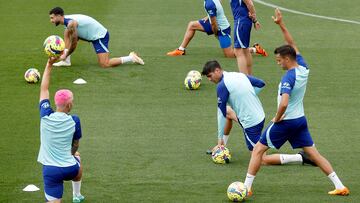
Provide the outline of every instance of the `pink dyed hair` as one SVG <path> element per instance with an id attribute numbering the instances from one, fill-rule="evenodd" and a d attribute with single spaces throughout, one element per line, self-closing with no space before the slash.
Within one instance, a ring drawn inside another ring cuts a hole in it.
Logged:
<path id="1" fill-rule="evenodd" d="M 57 106 L 64 106 L 71 102 L 73 99 L 73 94 L 70 90 L 66 89 L 61 89 L 56 92 L 54 98 L 56 107 Z"/>

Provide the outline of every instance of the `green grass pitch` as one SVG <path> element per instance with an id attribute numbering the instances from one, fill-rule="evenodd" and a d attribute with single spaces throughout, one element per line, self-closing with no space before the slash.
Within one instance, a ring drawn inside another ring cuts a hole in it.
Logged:
<path id="1" fill-rule="evenodd" d="M 70 88 L 75 93 L 75 106 L 72 112 L 79 115 L 82 122 L 83 136 L 80 147 L 84 169 L 82 192 L 86 197 L 86 202 L 227 202 L 226 189 L 231 182 L 244 180 L 250 155 L 245 146 L 241 128 L 235 126 L 228 144 L 234 158 L 230 165 L 214 165 L 204 151 L 216 143 L 216 99 L 215 86 L 204 78 L 200 91 L 185 91 L 182 83 L 187 72 L 192 69 L 200 70 L 208 59 L 217 59 L 227 71 L 237 71 L 235 59 L 224 59 L 215 38 L 198 32 L 189 46 L 185 57 L 171 58 L 164 54 L 177 47 L 181 41 L 188 21 L 202 18 L 205 14 L 202 0 L 130 0 L 112 1 L 80 0 L 76 1 L 16 0 L 2 0 L 0 4 L 1 71 L 0 100 L 1 111 L 0 122 L 0 202 L 44 202 L 41 167 L 36 161 L 39 148 L 39 117 L 38 110 L 39 84 L 31 85 L 24 82 L 23 75 L 27 68 L 34 67 L 42 72 L 46 61 L 42 48 L 43 39 L 52 34 L 63 35 L 63 26 L 55 27 L 49 22 L 48 11 L 55 6 L 62 6 L 67 14 L 80 13 L 89 15 L 100 21 L 110 32 L 110 46 L 111 56 L 124 56 L 134 49 L 145 59 L 146 66 L 127 65 L 107 70 L 98 67 L 92 45 L 81 41 L 72 57 L 72 68 L 54 68 L 51 83 L 51 97 L 58 88 Z M 263 167 L 254 182 L 254 197 L 249 202 L 360 202 L 359 189 L 360 160 L 359 77 L 360 56 L 359 25 L 318 19 L 284 12 L 285 20 L 311 70 L 305 102 L 305 109 L 311 133 L 318 149 L 331 163 L 344 184 L 350 188 L 352 194 L 347 197 L 333 197 L 326 194 L 333 188 L 331 182 L 316 167 L 295 165 Z M 257 14 L 263 28 L 259 31 L 253 31 L 251 43 L 260 42 L 271 55 L 266 58 L 254 56 L 254 75 L 266 81 L 267 85 L 260 96 L 265 110 L 267 122 L 272 118 L 276 110 L 277 85 L 283 73 L 276 64 L 272 52 L 275 47 L 284 43 L 280 31 L 272 22 L 273 9 L 256 3 Z M 359 2 L 350 0 L 338 1 L 333 0 L 321 1 L 304 0 L 300 1 L 265 0 L 284 7 L 305 12 L 359 21 L 358 8 Z M 29 184 L 40 186 L 41 192 L 28 193 L 22 192 L 22 188 Z M 63 201 L 71 202 L 71 184 L 66 181 Z M 228 1 L 223 1 L 225 11 L 232 25 L 232 17 Z M 80 86 L 71 83 L 79 77 L 84 78 L 89 84 Z M 280 152 L 297 153 L 286 144 Z"/>

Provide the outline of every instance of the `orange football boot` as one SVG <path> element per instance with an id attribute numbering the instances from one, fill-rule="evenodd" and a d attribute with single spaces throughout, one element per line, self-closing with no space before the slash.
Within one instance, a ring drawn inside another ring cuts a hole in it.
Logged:
<path id="1" fill-rule="evenodd" d="M 331 195 L 335 195 L 346 196 L 350 194 L 350 190 L 346 187 L 342 189 L 336 189 L 332 191 L 329 191 L 328 194 Z"/>
<path id="2" fill-rule="evenodd" d="M 176 50 L 167 53 L 168 56 L 178 56 L 185 55 L 185 50 L 183 51 L 178 49 L 174 49 Z"/>
<path id="3" fill-rule="evenodd" d="M 256 49 L 256 53 L 265 57 L 268 56 L 267 51 L 266 53 L 265 49 L 263 49 L 261 45 L 257 43 L 256 43 L 252 46 Z"/>

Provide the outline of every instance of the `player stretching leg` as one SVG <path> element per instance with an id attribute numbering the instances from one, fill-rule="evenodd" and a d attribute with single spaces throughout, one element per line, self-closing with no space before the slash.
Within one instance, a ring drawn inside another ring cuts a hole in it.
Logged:
<path id="1" fill-rule="evenodd" d="M 57 7 L 52 9 L 49 13 L 50 17 L 50 21 L 57 26 L 60 24 L 65 25 L 64 37 L 65 45 L 65 49 L 63 53 L 60 58 L 61 61 L 52 65 L 57 66 L 71 66 L 70 56 L 77 47 L 77 43 L 79 39 L 90 42 L 92 43 L 98 58 L 98 63 L 101 67 L 105 68 L 112 67 L 127 63 L 135 63 L 139 64 L 144 65 L 144 61 L 134 52 L 132 52 L 127 56 L 115 58 L 109 58 L 108 44 L 110 37 L 109 33 L 106 28 L 94 19 L 88 16 L 80 14 L 72 15 L 68 15 L 64 16 L 64 12 L 62 8 Z"/>
<path id="2" fill-rule="evenodd" d="M 263 154 L 271 147 L 278 149 L 288 140 L 293 148 L 302 148 L 312 161 L 315 162 L 334 184 L 336 189 L 327 193 L 331 195 L 350 195 L 349 189 L 344 186 L 333 169 L 330 163 L 316 149 L 308 129 L 307 122 L 304 114 L 303 99 L 304 98 L 309 71 L 308 67 L 295 44 L 293 39 L 282 20 L 282 15 L 277 8 L 275 12 L 274 22 L 279 25 L 287 44 L 279 47 L 275 49 L 276 58 L 277 62 L 286 72 L 281 81 L 278 93 L 278 108 L 275 116 L 270 124 L 262 135 L 255 147 L 249 165 L 248 170 L 244 184 L 249 190 L 249 196 L 252 195 L 251 189 L 254 178 L 260 168 Z"/>
<path id="3" fill-rule="evenodd" d="M 234 50 L 231 46 L 231 28 L 229 23 L 226 17 L 222 6 L 220 0 L 204 0 L 204 6 L 207 16 L 197 21 L 193 21 L 189 22 L 185 35 L 181 44 L 178 48 L 173 51 L 167 53 L 168 56 L 179 56 L 187 54 L 185 50 L 197 31 L 205 32 L 209 35 L 214 35 L 218 40 L 223 51 L 225 57 L 233 58 L 235 57 Z M 250 52 L 259 54 L 264 56 L 268 56 L 266 52 L 259 44 L 255 44 L 254 46 L 250 48 Z"/>
<path id="4" fill-rule="evenodd" d="M 56 107 L 56 112 L 53 111 L 50 105 L 49 96 L 49 90 L 50 78 L 52 66 L 56 59 L 54 58 L 50 58 L 47 63 L 43 74 L 43 78 L 41 83 L 40 98 L 40 102 L 39 106 L 40 110 L 40 134 L 41 142 L 38 160 L 43 166 L 43 174 L 45 197 L 47 202 L 61 202 L 63 191 L 63 180 L 72 180 L 73 190 L 73 202 L 80 202 L 84 200 L 84 196 L 80 194 L 82 171 L 82 167 L 80 163 L 80 155 L 77 151 L 79 145 L 79 141 L 82 136 L 80 121 L 79 117 L 74 115 L 68 115 L 73 106 L 73 93 L 69 90 L 63 89 L 57 91 L 54 98 Z"/>
<path id="5" fill-rule="evenodd" d="M 230 119 L 234 120 L 242 126 L 244 134 L 245 141 L 249 150 L 252 151 L 255 144 L 260 138 L 262 129 L 263 129 L 265 118 L 265 114 L 263 110 L 262 105 L 257 95 L 266 84 L 261 80 L 243 73 L 223 71 L 220 65 L 217 61 L 208 61 L 203 68 L 202 75 L 206 75 L 209 80 L 217 85 L 218 107 L 218 142 L 212 151 L 216 150 L 227 143 L 228 136 L 227 136 L 231 129 L 231 123 L 226 123 Z M 274 164 L 284 164 L 278 155 L 264 155 L 263 164 L 267 165 Z M 293 160 L 286 162 L 303 162 L 301 155 L 298 154 L 294 155 L 281 155 L 284 156 L 291 157 Z M 226 106 L 228 102 L 230 106 Z"/>

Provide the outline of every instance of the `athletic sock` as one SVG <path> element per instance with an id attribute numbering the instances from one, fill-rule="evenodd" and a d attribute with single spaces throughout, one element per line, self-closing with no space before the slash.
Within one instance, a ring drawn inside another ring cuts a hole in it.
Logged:
<path id="1" fill-rule="evenodd" d="M 72 181 L 73 192 L 73 196 L 79 196 L 81 195 L 80 191 L 81 187 L 81 180 L 79 181 Z"/>
<path id="2" fill-rule="evenodd" d="M 252 184 L 254 180 L 255 176 L 248 173 L 247 172 L 246 178 L 244 184 L 246 187 L 246 188 L 250 190 L 252 186 Z"/>
<path id="3" fill-rule="evenodd" d="M 299 154 L 291 154 L 293 155 L 287 154 L 280 154 L 280 160 L 281 164 L 285 164 L 293 162 L 302 162 L 303 160 L 302 161 L 302 156 Z"/>
<path id="4" fill-rule="evenodd" d="M 329 178 L 333 183 L 336 189 L 342 189 L 346 187 L 342 184 L 341 180 L 340 180 L 335 172 L 333 172 L 328 175 Z"/>
<path id="5" fill-rule="evenodd" d="M 254 47 L 249 47 L 250 53 L 251 53 L 255 54 L 256 52 L 256 48 Z"/>
<path id="6" fill-rule="evenodd" d="M 223 135 L 224 146 L 225 145 L 227 145 L 227 142 L 229 138 L 229 135 Z"/>
<path id="7" fill-rule="evenodd" d="M 133 60 L 132 56 L 123 56 L 125 57 L 120 57 L 122 64 L 133 62 Z"/>
<path id="8" fill-rule="evenodd" d="M 71 55 L 67 56 L 65 60 L 63 60 L 67 63 L 70 63 L 70 56 Z M 67 53 L 68 51 L 68 49 L 65 49 L 64 52 Z"/>
<path id="9" fill-rule="evenodd" d="M 185 49 L 184 47 L 180 46 L 178 49 L 182 51 L 186 50 Z"/>

